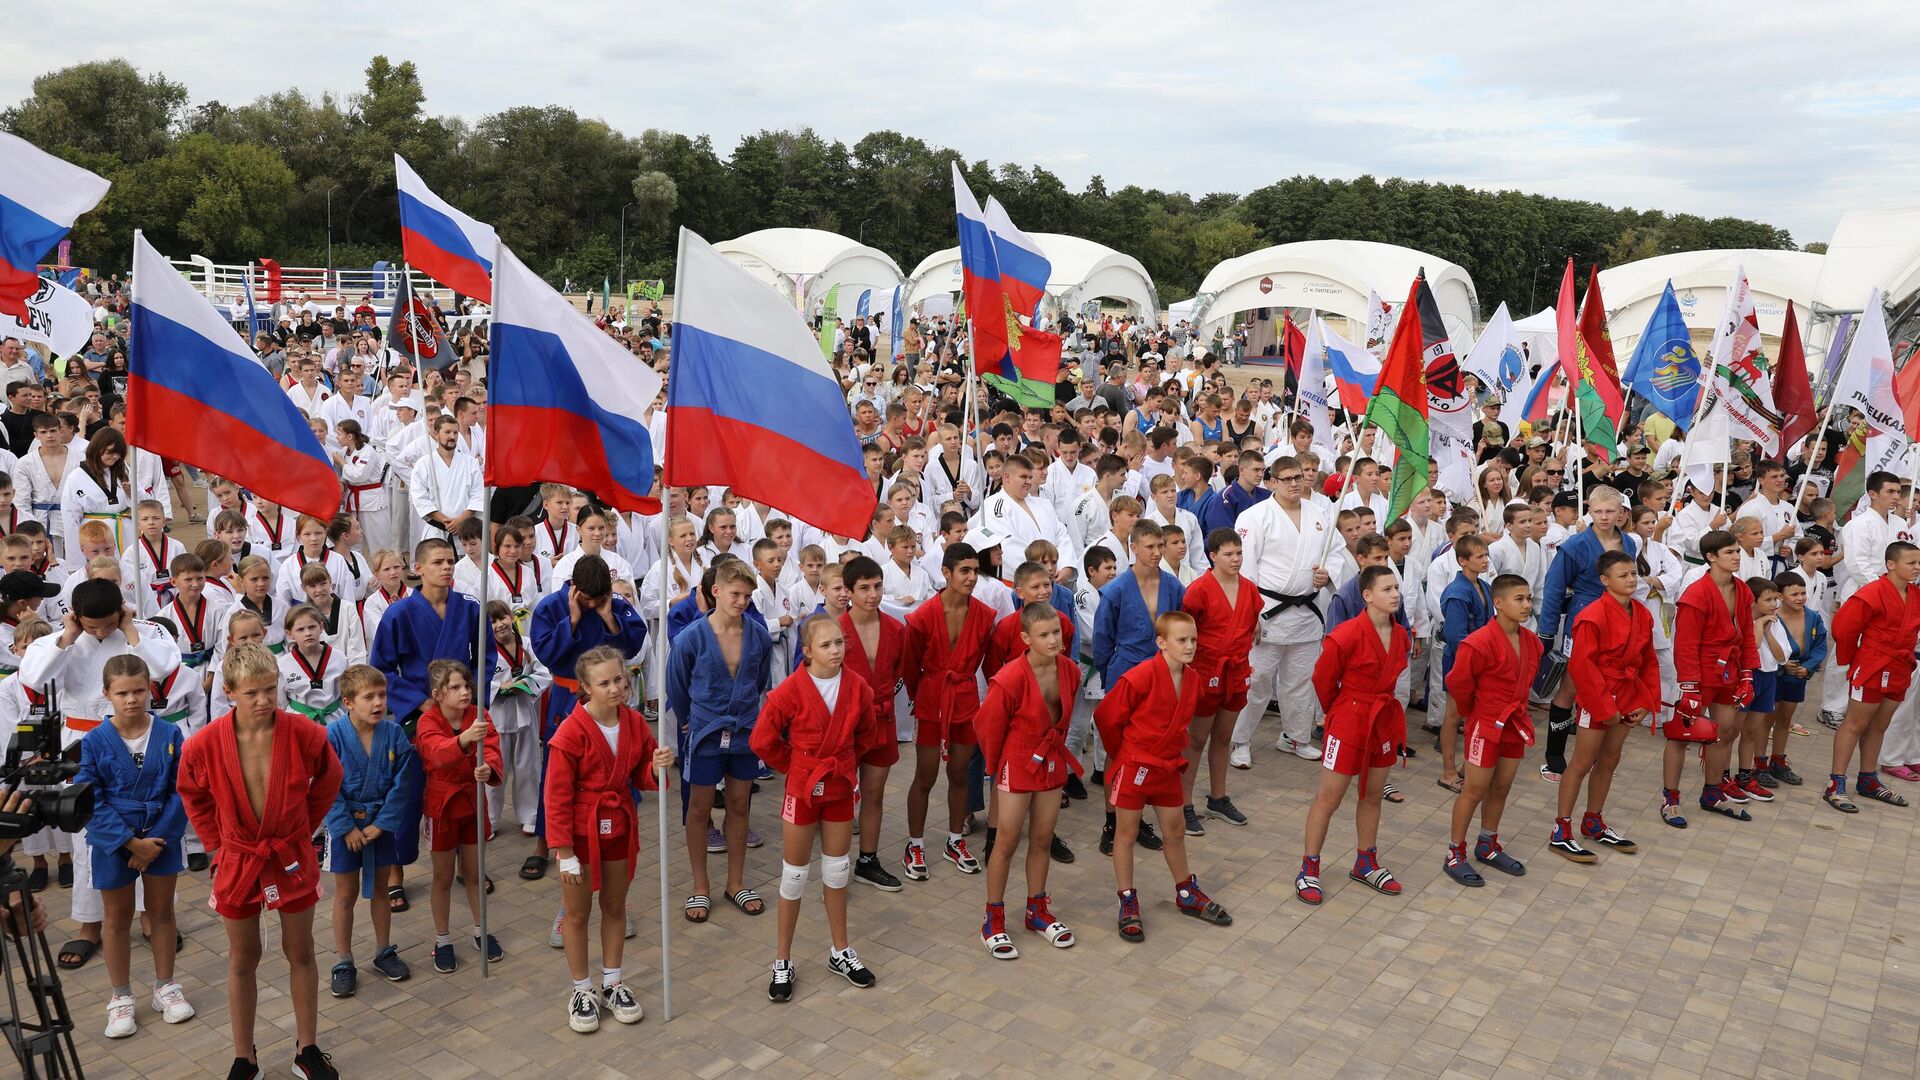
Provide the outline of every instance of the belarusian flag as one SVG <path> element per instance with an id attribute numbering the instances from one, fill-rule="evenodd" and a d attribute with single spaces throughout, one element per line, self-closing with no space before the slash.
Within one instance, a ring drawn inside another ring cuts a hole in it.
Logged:
<path id="1" fill-rule="evenodd" d="M 1580 316 L 1576 347 L 1577 378 L 1574 382 L 1584 440 L 1600 448 L 1601 459 L 1611 461 L 1619 442 L 1618 429 L 1625 412 L 1625 401 L 1611 344 L 1596 267 L 1592 269 Z M 1571 303 L 1572 263 L 1570 258 L 1563 286 L 1562 302 Z"/>
<path id="2" fill-rule="evenodd" d="M 1416 277 L 1403 308 L 1364 419 L 1388 437 L 1400 454 L 1392 473 L 1387 524 L 1399 518 L 1412 501 L 1415 493 L 1427 485 L 1429 456 L 1428 396 L 1423 355 L 1424 339 L 1417 299 L 1424 280 Z"/>
<path id="3" fill-rule="evenodd" d="M 1006 310 L 1006 338 L 1011 371 L 1018 376 L 1012 379 L 1002 372 L 982 371 L 981 378 L 984 382 L 1010 397 L 1023 408 L 1047 408 L 1054 404 L 1063 343 L 1062 336 L 1025 325 L 1008 303 Z"/>

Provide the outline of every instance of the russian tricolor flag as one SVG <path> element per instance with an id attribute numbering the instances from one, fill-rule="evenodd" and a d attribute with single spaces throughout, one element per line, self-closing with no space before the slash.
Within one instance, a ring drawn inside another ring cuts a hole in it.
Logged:
<path id="1" fill-rule="evenodd" d="M 618 509 L 654 515 L 661 507 L 652 494 L 654 465 L 651 439 L 643 417 L 659 394 L 662 380 L 649 366 L 614 342 L 502 245 L 497 249 L 489 374 L 489 443 L 501 450 L 486 456 L 485 482 L 495 487 L 557 482 L 587 490 Z"/>
<path id="2" fill-rule="evenodd" d="M 65 236 L 77 218 L 98 204 L 110 186 L 107 180 L 46 153 L 15 135 L 0 131 L 0 312 L 25 321 L 29 316 L 27 301 L 39 287 L 37 264 Z"/>
<path id="3" fill-rule="evenodd" d="M 216 473 L 266 498 L 301 513 L 330 520 L 341 500 L 340 481 L 303 415 L 233 329 L 226 316 L 214 307 L 136 232 L 134 246 L 127 437 L 130 444 Z"/>
<path id="4" fill-rule="evenodd" d="M 493 256 L 499 242 L 493 228 L 464 214 L 434 194 L 400 155 L 394 155 L 404 260 L 442 285 L 486 303 L 493 304 Z"/>
<path id="5" fill-rule="evenodd" d="M 842 391 L 805 324 L 787 300 L 714 251 L 704 240 L 683 227 L 680 236 L 668 397 L 666 480 L 667 485 L 722 485 L 838 536 L 865 536 L 877 501 Z"/>
<path id="6" fill-rule="evenodd" d="M 1032 238 L 1016 227 L 998 199 L 990 195 L 984 211 L 985 220 L 992 237 L 998 276 L 1003 291 L 1016 313 L 1030 321 L 1036 317 L 1051 274 L 1051 265 Z"/>

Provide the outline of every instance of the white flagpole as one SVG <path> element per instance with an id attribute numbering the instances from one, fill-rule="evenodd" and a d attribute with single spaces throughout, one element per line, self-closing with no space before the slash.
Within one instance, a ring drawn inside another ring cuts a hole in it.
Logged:
<path id="1" fill-rule="evenodd" d="M 489 588 L 488 559 L 492 530 L 489 511 L 493 492 L 491 486 L 483 486 L 482 515 L 483 525 L 480 584 L 476 630 L 476 665 L 473 675 L 476 704 L 480 707 L 477 715 L 485 715 L 490 704 L 491 680 L 483 690 L 480 684 L 485 678 L 490 626 L 487 614 L 487 599 Z M 490 969 L 487 943 L 489 930 L 489 907 L 486 887 L 486 857 L 488 834 L 493 823 L 487 818 L 486 781 L 476 780 L 476 809 L 488 826 L 479 830 L 476 868 L 480 901 L 481 967 L 483 979 L 489 977 Z M 476 766 L 484 766 L 485 736 L 476 744 Z"/>
<path id="2" fill-rule="evenodd" d="M 1355 430 L 1353 451 L 1349 455 L 1349 463 L 1338 490 L 1339 495 L 1332 504 L 1332 519 L 1329 523 L 1331 527 L 1327 531 L 1322 550 L 1316 563 L 1316 567 L 1324 566 L 1331 550 L 1334 536 L 1338 534 L 1337 521 L 1340 501 L 1344 499 L 1358 459 L 1361 455 L 1360 445 L 1361 437 L 1368 426 L 1363 415 L 1360 427 Z M 1309 504 L 1312 496 L 1310 490 L 1304 498 Z"/>
<path id="3" fill-rule="evenodd" d="M 657 741 L 659 746 L 669 746 L 665 678 L 667 655 L 667 627 L 673 558 L 670 547 L 670 524 L 667 511 L 670 502 L 664 456 L 666 451 L 662 447 L 660 547 L 663 559 L 655 643 L 655 671 L 659 673 L 661 685 L 654 690 L 657 707 Z M 661 922 L 661 965 L 663 984 L 663 1014 L 666 1022 L 672 1019 L 668 859 L 667 772 L 663 767 L 657 771 L 658 782 L 656 791 Z M 677 302 L 684 295 L 683 276 L 687 262 L 685 241 L 690 232 L 683 225 L 678 238 L 674 292 L 676 306 L 673 324 L 676 331 L 679 324 Z M 668 389 L 668 428 L 672 428 L 671 389 L 681 350 L 674 346 L 669 352 Z"/>

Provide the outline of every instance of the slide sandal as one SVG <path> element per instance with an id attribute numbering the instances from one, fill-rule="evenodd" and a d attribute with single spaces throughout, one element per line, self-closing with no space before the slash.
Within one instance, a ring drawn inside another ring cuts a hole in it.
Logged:
<path id="1" fill-rule="evenodd" d="M 57 960 L 58 967 L 64 970 L 76 970 L 84 966 L 100 949 L 100 943 L 81 939 L 74 939 L 61 947 Z"/>
<path id="2" fill-rule="evenodd" d="M 743 889 L 726 896 L 727 900 L 748 916 L 758 916 L 764 913 L 766 906 L 763 900 L 753 889 Z M 752 908 L 748 905 L 757 905 Z"/>
<path id="3" fill-rule="evenodd" d="M 525 880 L 537 880 L 543 878 L 548 868 L 548 859 L 542 856 L 534 855 L 524 860 L 518 875 Z"/>
<path id="4" fill-rule="evenodd" d="M 704 895 L 693 895 L 687 900 L 684 906 L 684 914 L 687 921 L 694 923 L 703 923 L 708 922 L 711 904 L 710 898 Z"/>
<path id="5" fill-rule="evenodd" d="M 387 894 L 390 905 L 390 910 L 395 913 L 403 913 L 410 910 L 410 902 L 406 896 L 404 886 L 393 886 L 388 889 Z"/>

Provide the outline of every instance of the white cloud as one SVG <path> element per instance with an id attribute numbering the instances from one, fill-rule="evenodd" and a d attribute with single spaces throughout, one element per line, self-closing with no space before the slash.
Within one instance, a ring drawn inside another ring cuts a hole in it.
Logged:
<path id="1" fill-rule="evenodd" d="M 1264 3 L 1238 0 L 1172 5 L 1134 0 L 1055 0 L 1040 20 L 1031 4 L 1002 1 L 873 13 L 844 4 L 711 2 L 668 6 L 588 1 L 537 5 L 499 0 L 423 4 L 341 0 L 301 15 L 241 5 L 210 17 L 191 5 L 127 4 L 109 21 L 56 5 L 0 40 L 0 103 L 25 97 L 35 73 L 80 60 L 119 56 L 188 84 L 194 99 L 238 103 L 286 86 L 350 94 L 375 51 L 419 65 L 432 111 L 474 117 L 518 104 L 562 104 L 633 133 L 650 126 L 711 135 L 723 154 L 743 133 L 802 124 L 849 143 L 872 129 L 893 128 L 981 159 L 1045 164 L 1076 189 L 1097 172 L 1111 189 L 1130 182 L 1190 192 L 1244 191 L 1295 173 L 1388 175 L 1532 191 L 1636 207 L 1755 218 L 1790 228 L 1798 241 L 1823 240 L 1846 209 L 1908 204 L 1920 145 L 1920 79 L 1904 73 L 1920 42 L 1920 24 L 1904 5 L 1871 1 L 1816 10 L 1779 0 L 1691 5 L 1624 0 L 1598 5 Z"/>

